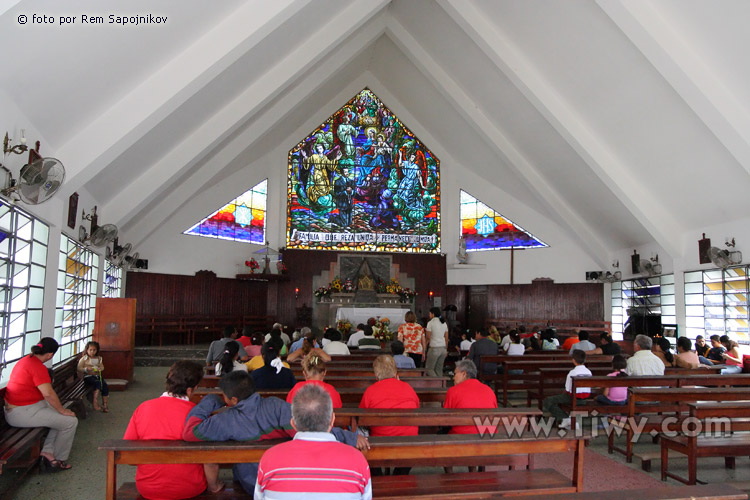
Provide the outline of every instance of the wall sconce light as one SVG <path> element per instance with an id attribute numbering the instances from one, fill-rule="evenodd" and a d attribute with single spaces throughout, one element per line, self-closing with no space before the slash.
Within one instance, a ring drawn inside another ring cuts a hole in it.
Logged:
<path id="1" fill-rule="evenodd" d="M 432 304 L 434 296 L 434 293 L 431 289 L 429 292 L 429 299 L 431 304 Z"/>
<path id="2" fill-rule="evenodd" d="M 25 130 L 21 129 L 21 135 L 20 144 L 13 146 L 8 134 L 7 131 L 3 141 L 3 151 L 4 155 L 8 155 L 10 153 L 18 154 L 22 154 L 28 150 L 28 146 L 26 145 Z"/>
<path id="3" fill-rule="evenodd" d="M 295 300 L 297 300 L 299 296 L 299 290 L 300 292 L 299 288 L 295 288 Z"/>

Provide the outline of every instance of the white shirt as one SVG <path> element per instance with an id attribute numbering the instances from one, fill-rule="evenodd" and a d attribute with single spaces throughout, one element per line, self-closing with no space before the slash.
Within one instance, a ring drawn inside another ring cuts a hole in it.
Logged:
<path id="1" fill-rule="evenodd" d="M 248 372 L 248 370 L 247 366 L 243 363 L 241 363 L 234 359 L 233 364 L 233 371 L 243 371 Z M 222 367 L 221 363 L 217 363 L 215 367 L 215 375 L 217 375 L 218 376 L 222 374 Z"/>
<path id="2" fill-rule="evenodd" d="M 435 317 L 428 322 L 426 329 L 430 334 L 430 338 L 429 347 L 436 348 L 447 347 L 445 341 L 445 334 L 448 330 L 448 326 L 447 323 L 441 323 L 440 318 Z"/>
<path id="3" fill-rule="evenodd" d="M 365 336 L 364 331 L 360 330 L 358 330 L 353 334 L 352 334 L 348 340 L 347 345 L 351 347 L 355 347 L 359 345 L 358 344 L 359 340 Z"/>
<path id="4" fill-rule="evenodd" d="M 463 340 L 460 344 L 460 350 L 465 351 L 466 351 L 470 350 L 471 346 L 475 341 L 474 339 L 470 340 Z"/>
<path id="5" fill-rule="evenodd" d="M 508 348 L 507 353 L 509 355 L 519 356 L 524 354 L 525 352 L 525 347 L 521 344 L 517 344 L 511 343 Z"/>
<path id="6" fill-rule="evenodd" d="M 586 365 L 578 365 L 568 372 L 566 379 L 565 386 L 565 391 L 572 394 L 572 377 L 585 376 L 591 376 L 592 374 L 589 369 L 584 366 Z M 581 387 L 576 389 L 576 393 L 590 393 L 591 389 L 588 387 Z"/>
<path id="7" fill-rule="evenodd" d="M 507 351 L 509 346 L 512 342 L 510 336 L 511 335 L 505 335 L 504 338 L 503 336 L 499 345 L 503 350 Z"/>
<path id="8" fill-rule="evenodd" d="M 661 359 L 660 359 L 649 350 L 639 350 L 627 360 L 626 373 L 631 376 L 657 376 L 664 375 L 665 366 Z"/>
<path id="9" fill-rule="evenodd" d="M 348 349 L 347 345 L 342 342 L 338 341 L 331 341 L 326 345 L 324 346 L 323 351 L 330 355 L 349 355 L 350 353 L 349 349 Z"/>

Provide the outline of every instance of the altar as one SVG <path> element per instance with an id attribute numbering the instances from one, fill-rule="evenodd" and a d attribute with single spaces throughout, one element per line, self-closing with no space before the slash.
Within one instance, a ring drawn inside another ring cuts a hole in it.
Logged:
<path id="1" fill-rule="evenodd" d="M 356 325 L 361 323 L 366 324 L 369 318 L 373 318 L 377 319 L 388 318 L 390 322 L 389 330 L 395 333 L 400 325 L 404 323 L 404 315 L 409 311 L 408 306 L 404 308 L 365 307 L 338 307 L 335 318 L 337 323 L 340 320 L 345 319 L 349 321 L 356 330 Z"/>

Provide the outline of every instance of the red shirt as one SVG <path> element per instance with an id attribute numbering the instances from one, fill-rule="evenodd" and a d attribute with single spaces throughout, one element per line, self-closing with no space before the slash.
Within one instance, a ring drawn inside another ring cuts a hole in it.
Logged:
<path id="1" fill-rule="evenodd" d="M 446 398 L 443 405 L 444 408 L 498 408 L 497 399 L 493 390 L 489 387 L 476 379 L 468 379 L 448 389 L 446 393 Z M 450 430 L 450 434 L 476 434 L 480 432 L 475 425 L 469 425 L 467 426 L 455 426 Z M 494 433 L 497 427 L 492 426 L 488 426 L 486 431 Z"/>
<path id="2" fill-rule="evenodd" d="M 296 434 L 294 440 L 276 445 L 264 453 L 259 465 L 255 493 L 262 493 L 271 498 L 301 498 L 308 494 L 317 498 L 329 498 L 352 499 L 371 498 L 372 492 L 368 463 L 362 453 L 354 447 L 336 441 L 332 434 L 319 432 L 302 432 Z"/>
<path id="3" fill-rule="evenodd" d="M 342 403 L 340 395 L 334 387 L 326 382 L 314 380 L 310 380 L 299 382 L 290 390 L 286 399 L 286 402 L 291 404 L 296 393 L 306 384 L 313 384 L 322 387 L 329 395 L 331 397 L 333 408 L 342 408 Z"/>
<path id="4" fill-rule="evenodd" d="M 148 464 L 137 466 L 136 485 L 140 494 L 146 498 L 170 500 L 183 499 L 196 496 L 205 490 L 207 485 L 202 464 Z M 166 396 L 143 402 L 135 411 L 125 432 L 124 439 L 135 440 L 165 439 L 182 441 L 183 429 L 188 413 L 196 405 L 188 401 Z"/>
<path id="5" fill-rule="evenodd" d="M 370 386 L 365 392 L 360 403 L 359 408 L 397 409 L 401 408 L 410 409 L 414 409 L 419 408 L 419 399 L 413 388 L 407 383 L 394 378 L 389 378 L 377 382 Z M 418 426 L 376 426 L 370 428 L 370 436 L 405 436 L 418 434 Z"/>
<path id="6" fill-rule="evenodd" d="M 252 338 L 250 337 L 245 336 L 241 336 L 236 339 L 237 342 L 241 344 L 244 349 L 245 347 L 245 349 L 247 353 L 247 349 L 251 344 L 252 346 Z"/>
<path id="7" fill-rule="evenodd" d="M 571 336 L 573 337 L 568 337 L 563 344 L 561 348 L 561 350 L 565 351 L 569 351 L 572 347 L 575 344 L 579 342 L 579 340 L 577 336 Z"/>
<path id="8" fill-rule="evenodd" d="M 49 373 L 45 365 L 35 355 L 29 355 L 20 359 L 13 368 L 9 381 L 6 388 L 5 397 L 6 402 L 15 406 L 27 406 L 41 401 L 45 398 L 37 387 L 45 383 L 51 383 Z"/>

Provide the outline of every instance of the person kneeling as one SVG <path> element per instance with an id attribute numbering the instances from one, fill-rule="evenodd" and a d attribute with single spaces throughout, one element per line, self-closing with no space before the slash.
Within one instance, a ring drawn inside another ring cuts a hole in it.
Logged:
<path id="1" fill-rule="evenodd" d="M 255 499 L 286 497 L 290 495 L 328 495 L 350 499 L 372 499 L 372 490 L 368 463 L 360 451 L 337 441 L 335 436 L 330 433 L 335 419 L 330 396 L 323 388 L 313 385 L 306 385 L 300 389 L 294 397 L 291 409 L 292 413 L 291 423 L 296 432 L 294 440 L 274 446 L 264 454 L 259 465 L 254 495 Z"/>

